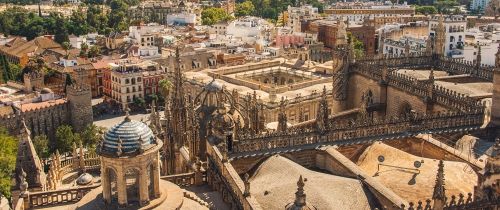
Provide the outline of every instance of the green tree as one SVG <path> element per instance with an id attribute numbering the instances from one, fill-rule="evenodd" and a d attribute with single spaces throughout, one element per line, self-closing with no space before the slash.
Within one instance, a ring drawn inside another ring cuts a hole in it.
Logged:
<path id="1" fill-rule="evenodd" d="M 438 13 L 446 14 L 450 14 L 454 11 L 454 7 L 459 5 L 458 4 L 456 1 L 457 0 L 437 0 L 434 5 L 435 5 L 436 8 Z"/>
<path id="2" fill-rule="evenodd" d="M 57 15 L 56 18 L 56 25 L 60 26 L 56 28 L 54 32 L 54 39 L 56 42 L 61 44 L 65 42 L 69 42 L 69 36 L 68 31 L 66 27 L 66 20 L 61 15 Z"/>
<path id="3" fill-rule="evenodd" d="M 220 8 L 209 8 L 203 10 L 201 16 L 202 14 L 202 24 L 205 25 L 212 25 L 217 23 L 221 21 L 228 21 L 234 19 L 230 15 L 226 13 L 224 9 Z"/>
<path id="4" fill-rule="evenodd" d="M 11 80 L 18 81 L 22 81 L 23 75 L 23 71 L 20 65 L 19 64 L 15 64 L 9 63 L 9 72 L 10 74 L 9 79 Z"/>
<path id="5" fill-rule="evenodd" d="M 91 46 L 88 52 L 88 55 L 86 55 L 90 58 L 97 57 L 100 53 L 100 49 L 97 45 L 93 45 L 92 48 Z"/>
<path id="6" fill-rule="evenodd" d="M 73 79 L 72 79 L 70 74 L 66 74 L 65 81 L 65 86 L 68 86 L 73 84 Z"/>
<path id="7" fill-rule="evenodd" d="M 101 139 L 102 132 L 103 134 L 104 132 L 104 128 L 96 126 L 97 125 L 90 124 L 82 131 L 81 136 L 81 137 L 83 144 L 85 147 L 95 149 L 98 143 Z"/>
<path id="8" fill-rule="evenodd" d="M 356 38 L 356 37 L 351 34 L 353 33 L 348 32 L 347 34 L 349 43 L 350 42 L 352 42 L 353 46 L 354 54 L 355 58 L 360 58 L 364 56 L 364 43 Z"/>
<path id="9" fill-rule="evenodd" d="M 142 98 L 137 97 L 133 99 L 133 102 L 136 107 L 140 108 L 144 108 L 145 106 L 145 100 Z"/>
<path id="10" fill-rule="evenodd" d="M 238 3 L 236 6 L 235 16 L 237 17 L 246 16 L 252 15 L 255 11 L 255 8 L 252 2 L 250 1 L 244 1 L 246 2 Z"/>
<path id="11" fill-rule="evenodd" d="M 62 43 L 62 47 L 65 51 L 65 58 L 68 58 L 69 52 L 70 48 L 71 50 L 71 46 L 70 42 L 66 42 L 68 41 Z"/>
<path id="12" fill-rule="evenodd" d="M 6 196 L 4 197 L 10 198 L 11 195 L 10 190 L 12 181 L 11 176 L 15 168 L 16 157 L 17 153 L 17 141 L 15 137 L 9 135 L 5 128 L 0 128 L 0 191 L 1 195 Z"/>
<path id="13" fill-rule="evenodd" d="M 56 145 L 55 149 L 56 149 L 63 153 L 66 152 L 71 152 L 73 143 L 77 144 L 78 145 L 81 141 L 81 137 L 79 133 L 74 133 L 71 126 L 67 125 L 60 125 L 56 130 Z"/>
<path id="14" fill-rule="evenodd" d="M 437 12 L 437 11 L 436 7 L 432 6 L 416 6 L 415 9 L 416 13 L 419 14 L 427 14 L 431 15 L 432 14 L 436 14 Z"/>
<path id="15" fill-rule="evenodd" d="M 89 47 L 86 43 L 87 42 L 83 42 L 80 47 L 80 57 L 87 57 L 87 54 Z"/>
<path id="16" fill-rule="evenodd" d="M 49 141 L 46 135 L 38 135 L 40 136 L 36 136 L 33 140 L 33 143 L 36 151 L 39 157 L 43 158 L 47 158 L 50 156 Z"/>
<path id="17" fill-rule="evenodd" d="M 165 79 L 160 80 L 159 83 L 160 90 L 163 94 L 164 95 L 169 95 L 169 91 L 171 90 L 172 86 L 172 85 L 171 81 L 165 78 Z"/>
<path id="18" fill-rule="evenodd" d="M 87 22 L 87 13 L 84 12 L 84 8 L 80 6 L 75 10 L 73 11 L 71 16 L 70 17 L 69 22 L 70 22 L 68 30 L 71 34 L 73 34 L 77 36 L 83 35 L 89 33 L 89 26 Z"/>
<path id="19" fill-rule="evenodd" d="M 8 81 L 9 67 L 8 61 L 6 59 L 5 55 L 1 54 L 0 55 L 0 65 L 1 81 L 6 82 Z"/>

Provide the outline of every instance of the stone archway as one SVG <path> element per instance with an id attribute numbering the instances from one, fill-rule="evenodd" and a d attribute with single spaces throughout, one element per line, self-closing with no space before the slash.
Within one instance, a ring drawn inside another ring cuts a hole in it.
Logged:
<path id="1" fill-rule="evenodd" d="M 140 170 L 134 168 L 130 168 L 126 171 L 125 176 L 126 189 L 127 197 L 127 202 L 129 205 L 132 204 L 140 204 L 139 178 L 140 174 Z"/>

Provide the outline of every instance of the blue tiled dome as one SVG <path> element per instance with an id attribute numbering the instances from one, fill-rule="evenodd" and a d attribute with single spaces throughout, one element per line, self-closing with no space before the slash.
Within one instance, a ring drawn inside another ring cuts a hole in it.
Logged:
<path id="1" fill-rule="evenodd" d="M 104 136 L 104 140 L 102 150 L 106 152 L 112 153 L 116 153 L 118 150 L 119 141 L 121 140 L 121 153 L 129 153 L 137 151 L 141 148 L 149 148 L 154 141 L 154 137 L 153 133 L 149 127 L 142 122 L 131 120 L 126 116 L 125 120 L 115 125 L 106 132 Z M 139 138 L 141 143 L 139 147 Z"/>

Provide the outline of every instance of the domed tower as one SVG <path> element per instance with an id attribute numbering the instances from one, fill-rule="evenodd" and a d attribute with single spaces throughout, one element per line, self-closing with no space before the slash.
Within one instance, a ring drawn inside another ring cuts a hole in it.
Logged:
<path id="1" fill-rule="evenodd" d="M 130 119 L 127 112 L 125 119 L 111 128 L 104 134 L 102 143 L 97 152 L 101 157 L 101 173 L 103 192 L 103 199 L 108 204 L 122 206 L 136 205 L 143 206 L 149 203 L 149 201 L 160 197 L 160 189 L 159 150 L 162 146 L 163 142 L 155 136 L 149 127 L 144 123 Z"/>
<path id="2" fill-rule="evenodd" d="M 215 144 L 223 143 L 227 145 L 227 150 L 230 151 L 232 147 L 232 144 L 236 138 L 235 134 L 237 134 L 239 129 L 243 127 L 245 123 L 244 119 L 239 110 L 233 95 L 224 89 L 224 87 L 215 79 L 204 87 L 202 92 L 195 98 L 195 102 L 199 105 L 197 112 L 200 117 L 200 136 L 207 136 L 209 139 L 202 139 L 200 142 L 200 154 L 204 154 L 205 152 L 207 140 L 214 141 Z"/>

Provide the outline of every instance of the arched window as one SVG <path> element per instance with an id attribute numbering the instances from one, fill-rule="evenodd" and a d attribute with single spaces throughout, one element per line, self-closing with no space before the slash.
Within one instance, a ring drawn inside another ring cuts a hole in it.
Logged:
<path id="1" fill-rule="evenodd" d="M 412 116 L 412 114 L 413 110 L 411 104 L 410 106 L 409 102 L 406 101 L 402 103 L 399 109 L 399 117 L 406 118 L 408 118 Z"/>

